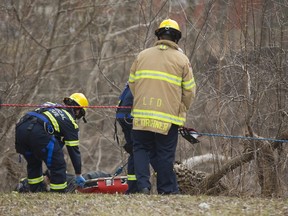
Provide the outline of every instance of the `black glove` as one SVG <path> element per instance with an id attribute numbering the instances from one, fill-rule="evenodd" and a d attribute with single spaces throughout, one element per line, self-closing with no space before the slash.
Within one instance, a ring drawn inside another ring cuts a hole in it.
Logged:
<path id="1" fill-rule="evenodd" d="M 123 147 L 126 152 L 130 154 L 133 154 L 133 145 L 131 144 L 126 143 Z"/>

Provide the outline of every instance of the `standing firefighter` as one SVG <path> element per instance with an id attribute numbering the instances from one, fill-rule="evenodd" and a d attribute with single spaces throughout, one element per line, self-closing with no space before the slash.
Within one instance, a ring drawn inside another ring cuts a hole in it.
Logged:
<path id="1" fill-rule="evenodd" d="M 76 176 L 75 181 L 77 185 L 83 187 L 86 180 L 81 176 L 81 155 L 79 149 L 79 129 L 75 120 L 83 118 L 84 122 L 86 122 L 85 116 L 86 108 L 67 108 L 61 107 L 62 105 L 49 102 L 43 103 L 43 108 L 39 108 L 24 115 L 16 125 L 15 146 L 16 152 L 22 154 L 27 162 L 28 183 L 31 192 L 37 192 L 46 191 L 42 169 L 42 160 L 50 171 L 50 192 L 66 192 L 67 185 L 66 176 L 66 164 L 62 148 L 66 145 L 69 155 L 73 165 Z M 88 106 L 88 99 L 81 93 L 73 93 L 70 97 L 63 100 L 64 104 L 70 106 Z"/>
<path id="2" fill-rule="evenodd" d="M 154 46 L 139 53 L 130 70 L 129 85 L 134 98 L 134 102 L 132 111 L 133 121 L 133 132 L 132 130 L 133 142 L 135 171 L 139 188 L 142 193 L 149 194 L 151 189 L 149 165 L 149 154 L 155 155 L 157 162 L 156 173 L 157 171 L 157 190 L 159 194 L 175 194 L 179 193 L 176 176 L 173 170 L 173 166 L 175 158 L 175 154 L 178 138 L 178 127 L 183 126 L 186 120 L 186 114 L 192 101 L 195 96 L 196 87 L 191 66 L 187 57 L 181 50 L 177 44 L 181 37 L 181 33 L 177 22 L 170 19 L 163 21 L 155 32 L 158 39 Z"/>

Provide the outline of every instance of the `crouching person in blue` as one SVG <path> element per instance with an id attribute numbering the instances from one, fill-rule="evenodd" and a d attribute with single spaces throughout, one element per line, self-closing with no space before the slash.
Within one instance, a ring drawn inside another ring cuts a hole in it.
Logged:
<path id="1" fill-rule="evenodd" d="M 127 171 L 127 177 L 128 189 L 125 194 L 139 193 L 140 192 L 137 185 L 137 179 L 135 173 L 134 167 L 133 148 L 133 137 L 131 136 L 133 118 L 130 113 L 131 113 L 131 108 L 121 108 L 122 107 L 132 107 L 133 105 L 133 96 L 131 92 L 128 84 L 126 84 L 125 88 L 121 94 L 119 98 L 119 100 L 120 100 L 118 105 L 120 108 L 117 108 L 116 114 L 116 118 L 118 122 L 122 129 L 126 143 L 123 147 L 125 151 L 129 154 L 128 160 Z M 156 164 L 155 163 L 152 155 L 150 155 L 150 158 L 152 166 L 155 169 Z"/>
<path id="2" fill-rule="evenodd" d="M 135 173 L 134 170 L 133 147 L 133 141 L 131 135 L 132 125 L 131 108 L 117 108 L 116 114 L 116 118 L 118 122 L 122 129 L 126 143 L 123 147 L 125 151 L 129 154 L 127 169 L 127 177 L 128 189 L 126 193 L 129 194 L 133 193 L 137 193 L 138 191 Z M 124 106 L 131 107 L 133 104 L 133 96 L 130 90 L 128 85 L 126 84 L 125 88 L 121 94 L 119 98 L 119 102 L 118 106 Z"/>
<path id="3" fill-rule="evenodd" d="M 86 108 L 77 108 L 77 106 L 88 106 L 88 99 L 81 93 L 74 93 L 69 97 L 64 99 L 64 104 L 70 106 L 76 106 L 71 108 L 60 107 L 63 105 L 49 102 L 44 103 L 42 108 L 38 108 L 25 114 L 16 125 L 15 144 L 16 152 L 23 155 L 27 163 L 27 176 L 30 192 L 43 192 L 47 190 L 43 175 L 42 166 L 42 162 L 44 162 L 50 171 L 50 192 L 66 192 L 67 185 L 66 174 L 66 164 L 62 148 L 65 144 L 73 165 L 76 176 L 75 177 L 75 182 L 78 186 L 83 187 L 85 183 L 85 180 L 81 174 L 81 155 L 79 149 L 79 129 L 76 120 L 83 118 L 84 122 L 86 122 L 85 116 Z"/>

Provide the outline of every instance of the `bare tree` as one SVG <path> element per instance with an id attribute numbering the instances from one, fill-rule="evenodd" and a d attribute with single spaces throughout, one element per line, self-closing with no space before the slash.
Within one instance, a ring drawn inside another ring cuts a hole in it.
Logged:
<path id="1" fill-rule="evenodd" d="M 127 81 L 130 67 L 135 57 L 142 49 L 152 46 L 155 41 L 154 31 L 162 20 L 169 17 L 179 22 L 182 32 L 182 38 L 179 44 L 190 58 L 197 84 L 197 99 L 189 111 L 187 126 L 195 127 L 200 132 L 243 135 L 250 129 L 248 136 L 279 137 L 287 126 L 287 34 L 288 6 L 287 1 L 261 0 L 230 1 L 220 0 L 183 0 L 171 1 L 165 0 L 153 1 L 131 0 L 53 0 L 49 1 L 39 0 L 0 0 L 0 84 L 1 99 L 6 104 L 40 104 L 46 101 L 61 102 L 63 98 L 74 92 L 82 91 L 87 96 L 91 105 L 117 106 L 119 92 Z M 231 159 L 227 164 L 222 160 L 216 160 L 208 172 L 219 176 L 212 181 L 223 181 L 230 188 L 240 193 L 250 191 L 255 194 L 271 195 L 273 188 L 265 187 L 267 182 L 273 182 L 286 192 L 287 168 L 286 159 L 287 149 L 285 144 L 269 147 L 262 151 L 252 148 L 248 154 L 240 139 L 227 139 L 216 137 L 203 137 L 200 144 L 192 146 L 180 138 L 177 157 L 181 160 L 207 153 L 224 156 Z M 115 108 L 103 109 L 88 109 L 88 124 L 80 124 L 81 138 L 81 149 L 83 160 L 83 171 L 100 170 L 111 172 L 128 157 L 113 138 Z M 17 164 L 18 157 L 14 149 L 14 127 L 19 117 L 32 107 L 2 107 L 0 111 L 2 126 L 0 130 L 0 161 L 1 167 L 0 171 L 7 180 L 0 183 L 1 190 L 12 187 L 19 178 L 25 174 L 25 163 Z M 72 167 L 67 158 L 69 172 Z M 232 169 L 230 165 L 237 160 Z M 120 140 L 124 137 L 119 132 Z M 278 177 L 271 179 L 271 174 Z"/>

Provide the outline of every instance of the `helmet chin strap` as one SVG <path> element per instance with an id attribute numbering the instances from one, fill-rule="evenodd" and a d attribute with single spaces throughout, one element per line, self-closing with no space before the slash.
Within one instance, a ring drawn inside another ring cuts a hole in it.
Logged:
<path id="1" fill-rule="evenodd" d="M 85 124 L 86 122 L 87 124 L 87 121 L 85 117 L 85 110 L 80 108 L 71 108 L 71 109 L 74 114 L 76 119 L 78 120 L 82 118 Z M 70 98 L 64 98 L 63 102 L 67 105 L 74 106 L 79 106 L 75 101 Z"/>
<path id="2" fill-rule="evenodd" d="M 87 124 L 87 121 L 85 117 L 85 111 L 84 114 L 78 109 L 76 108 L 77 109 L 73 109 L 74 115 L 75 113 L 75 118 L 77 119 L 81 119 L 82 118 L 85 124 L 86 122 Z"/>

